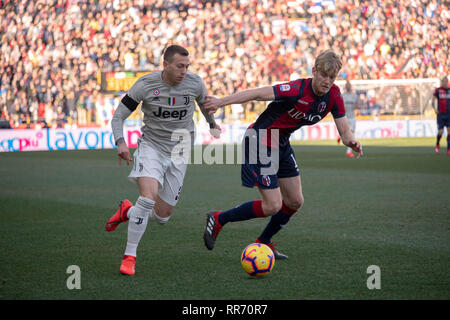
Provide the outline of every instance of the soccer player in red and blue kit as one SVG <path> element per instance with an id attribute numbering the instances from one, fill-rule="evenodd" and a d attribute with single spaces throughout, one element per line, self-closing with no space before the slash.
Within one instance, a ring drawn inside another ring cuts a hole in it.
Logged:
<path id="1" fill-rule="evenodd" d="M 243 141 L 244 153 L 245 160 L 241 169 L 241 176 L 242 184 L 247 187 L 257 186 L 261 196 L 261 200 L 250 201 L 225 211 L 211 211 L 207 213 L 207 219 L 204 234 L 204 241 L 207 248 L 212 251 L 216 239 L 223 226 L 230 222 L 247 220 L 259 217 L 272 217 L 256 241 L 268 245 L 273 251 L 276 259 L 286 259 L 287 256 L 277 251 L 272 242 L 272 237 L 287 224 L 293 214 L 300 209 L 304 201 L 300 176 L 294 153 L 289 142 L 291 133 L 303 126 L 312 125 L 318 122 L 331 112 L 340 136 L 343 143 L 357 153 L 356 159 L 363 154 L 361 144 L 354 137 L 345 114 L 344 103 L 339 89 L 334 82 L 342 66 L 341 58 L 330 49 L 318 55 L 312 69 L 313 77 L 308 79 L 300 79 L 272 86 L 268 86 L 243 91 L 220 99 L 213 97 L 207 97 L 203 107 L 213 113 L 220 107 L 227 105 L 243 103 L 254 100 L 267 101 L 272 101 L 267 108 L 248 129 Z M 270 154 L 273 164 L 260 158 L 265 153 Z"/>
<path id="2" fill-rule="evenodd" d="M 436 99 L 436 105 L 437 121 L 438 131 L 436 145 L 435 149 L 436 153 L 440 153 L 440 140 L 443 134 L 444 127 L 448 128 L 447 129 L 447 155 L 450 155 L 450 93 L 450 88 L 448 88 L 448 80 L 447 75 L 441 79 L 441 86 L 435 89 L 434 94 L 433 94 Z"/>

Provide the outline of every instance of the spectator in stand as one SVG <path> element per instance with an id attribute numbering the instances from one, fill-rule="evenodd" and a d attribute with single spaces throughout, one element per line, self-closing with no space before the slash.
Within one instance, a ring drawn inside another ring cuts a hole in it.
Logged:
<path id="1" fill-rule="evenodd" d="M 0 111 L 0 129 L 10 129 L 11 127 L 11 119 L 9 115 L 8 108 L 7 110 L 6 105 L 4 105 Z"/>
<path id="2" fill-rule="evenodd" d="M 56 112 L 56 127 L 59 128 L 64 128 L 64 127 L 67 122 L 66 115 L 63 111 L 63 108 L 60 106 L 58 106 Z"/>
<path id="3" fill-rule="evenodd" d="M 379 104 L 377 103 L 375 98 L 371 98 L 368 100 L 367 107 L 367 111 L 369 115 L 375 116 L 379 116 L 381 108 Z"/>
<path id="4" fill-rule="evenodd" d="M 87 116 L 86 101 L 86 97 L 84 93 L 82 92 L 76 104 L 77 114 L 77 120 L 78 124 L 83 125 L 87 124 Z"/>

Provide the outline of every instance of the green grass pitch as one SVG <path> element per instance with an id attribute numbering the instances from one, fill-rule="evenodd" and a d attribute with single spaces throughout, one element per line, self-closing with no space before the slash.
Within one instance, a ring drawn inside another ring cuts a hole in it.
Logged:
<path id="1" fill-rule="evenodd" d="M 261 279 L 252 278 L 241 269 L 239 258 L 244 247 L 255 240 L 269 220 L 261 219 L 227 224 L 219 236 L 214 251 L 204 248 L 202 236 L 206 211 L 210 209 L 227 209 L 249 200 L 260 199 L 257 190 L 240 186 L 240 165 L 189 165 L 181 198 L 168 225 L 162 226 L 150 223 L 138 249 L 137 274 L 133 277 L 120 276 L 119 268 L 126 241 L 127 224 L 120 225 L 112 234 L 105 231 L 105 223 L 115 211 L 120 200 L 128 197 L 134 204 L 137 197 L 137 187 L 126 179 L 130 168 L 126 166 L 119 167 L 115 150 L 0 153 L 0 236 L 1 240 L 0 299 L 70 299 L 228 300 L 233 299 L 279 300 L 320 299 L 431 299 L 450 300 L 450 156 L 445 155 L 445 144 L 440 155 L 434 153 L 434 139 L 364 140 L 364 157 L 359 160 L 345 158 L 345 147 L 334 142 L 304 143 L 294 146 L 301 173 L 305 205 L 275 238 L 281 251 L 289 256 L 288 261 L 277 261 L 271 275 Z M 69 290 L 66 284 L 71 274 L 66 272 L 70 265 L 79 266 L 81 289 Z M 381 289 L 368 290 L 367 281 L 371 274 L 366 271 L 370 265 L 379 266 Z"/>

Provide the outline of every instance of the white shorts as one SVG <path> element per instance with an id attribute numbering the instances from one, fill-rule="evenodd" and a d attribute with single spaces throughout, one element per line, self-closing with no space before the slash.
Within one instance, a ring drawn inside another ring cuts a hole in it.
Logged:
<path id="1" fill-rule="evenodd" d="M 182 186 L 187 166 L 185 163 L 175 164 L 170 157 L 157 150 L 145 141 L 139 141 L 138 147 L 133 154 L 133 168 L 128 177 L 131 181 L 137 183 L 137 178 L 142 177 L 150 177 L 156 179 L 159 183 L 158 194 L 160 198 L 171 206 L 175 206 L 178 201 Z"/>

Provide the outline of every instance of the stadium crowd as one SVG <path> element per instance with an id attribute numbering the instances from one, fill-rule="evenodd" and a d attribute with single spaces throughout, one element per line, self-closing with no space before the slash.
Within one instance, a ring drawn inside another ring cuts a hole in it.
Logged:
<path id="1" fill-rule="evenodd" d="M 311 75 L 311 66 L 317 53 L 328 48 L 334 48 L 343 58 L 342 78 L 360 79 L 415 78 L 439 77 L 448 73 L 449 9 L 442 0 L 358 0 L 354 1 L 310 0 L 277 1 L 273 0 L 218 0 L 212 1 L 172 0 L 132 0 L 128 1 L 108 0 L 54 0 L 20 1 L 0 0 L 0 118 L 9 122 L 14 127 L 39 123 L 60 126 L 67 122 L 82 125 L 93 123 L 104 125 L 108 122 L 121 93 L 111 96 L 101 92 L 97 72 L 118 71 L 154 71 L 160 68 L 162 51 L 168 44 L 175 43 L 185 46 L 190 51 L 192 71 L 203 77 L 211 95 L 226 95 L 245 88 Z"/>

